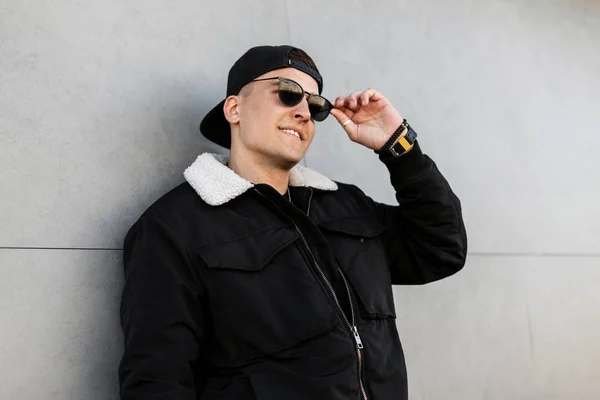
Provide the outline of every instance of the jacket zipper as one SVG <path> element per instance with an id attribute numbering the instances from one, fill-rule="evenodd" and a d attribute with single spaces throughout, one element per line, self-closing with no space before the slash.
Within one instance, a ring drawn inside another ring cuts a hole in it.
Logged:
<path id="1" fill-rule="evenodd" d="M 363 351 L 364 347 L 355 323 L 355 317 L 351 292 L 346 277 L 337 264 L 336 267 L 342 277 L 348 296 L 350 306 L 352 323 L 350 325 L 337 299 L 335 292 L 318 265 L 304 238 L 304 237 L 294 223 L 297 230 L 301 236 L 314 262 L 322 277 L 327 284 L 329 289 L 333 296 L 339 309 L 350 329 L 356 342 L 357 349 L 359 383 L 362 395 L 364 400 L 368 400 L 368 398 L 363 381 L 364 381 L 363 374 L 363 360 L 364 356 Z M 307 210 L 307 216 L 309 216 L 312 197 L 313 197 L 313 189 L 311 186 Z M 330 247 L 330 250 L 333 254 L 333 251 Z"/>
<path id="2" fill-rule="evenodd" d="M 308 202 L 307 210 L 306 214 L 308 218 L 309 217 L 310 211 L 311 202 L 313 195 L 313 190 L 311 186 L 310 190 L 310 194 Z"/>
<path id="3" fill-rule="evenodd" d="M 358 371 L 359 379 L 359 383 L 363 398 L 363 400 L 368 400 L 365 388 L 364 388 L 362 372 L 363 366 L 363 356 L 362 352 L 364 347 L 355 323 L 355 317 L 352 299 L 347 281 L 342 271 L 337 267 L 338 271 L 341 275 L 343 279 L 349 299 L 351 311 L 351 324 L 348 320 L 340 304 L 336 294 L 331 284 L 323 272 L 310 249 L 304 236 L 294 222 L 295 228 L 302 240 L 306 248 L 310 255 L 317 270 L 322 279 L 325 283 L 334 299 L 338 309 L 347 325 L 356 342 L 356 348 L 359 366 Z"/>
<path id="4" fill-rule="evenodd" d="M 348 296 L 351 312 L 351 324 L 348 320 L 340 304 L 336 294 L 331 284 L 321 269 L 308 244 L 305 237 L 294 221 L 290 218 L 306 249 L 310 255 L 319 274 L 326 285 L 335 302 L 339 311 L 347 325 L 356 343 L 356 349 L 358 361 L 358 370 L 359 384 L 363 400 L 368 400 L 368 398 L 363 381 L 363 349 L 364 347 L 355 323 L 355 316 L 352 298 L 348 283 L 344 274 L 337 264 L 336 267 L 342 277 Z M 307 211 L 307 215 L 308 217 L 313 192 L 311 187 Z M 263 197 L 272 202 L 271 200 L 255 189 Z"/>

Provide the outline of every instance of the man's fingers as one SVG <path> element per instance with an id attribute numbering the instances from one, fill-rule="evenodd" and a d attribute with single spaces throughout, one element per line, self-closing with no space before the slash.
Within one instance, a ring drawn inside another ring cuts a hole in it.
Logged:
<path id="1" fill-rule="evenodd" d="M 354 110 L 359 106 L 358 102 L 358 98 L 361 94 L 363 92 L 359 91 L 358 91 L 351 93 L 348 97 L 345 105 L 349 108 L 353 110 Z"/>
<path id="2" fill-rule="evenodd" d="M 367 105 L 372 102 L 377 101 L 384 99 L 383 95 L 374 89 L 370 88 L 364 91 L 356 91 L 347 96 L 348 97 L 340 96 L 337 97 L 333 104 L 335 108 L 340 109 L 345 108 L 353 112 L 357 112 L 359 108 Z"/>
<path id="3" fill-rule="evenodd" d="M 365 106 L 369 104 L 369 99 L 370 97 L 368 92 L 366 91 L 362 93 L 359 98 L 359 103 L 361 106 Z"/>
<path id="4" fill-rule="evenodd" d="M 373 101 L 377 101 L 383 98 L 383 96 L 373 88 L 370 88 L 366 90 L 361 94 L 361 105 L 365 105 L 369 104 L 369 102 Z"/>
<path id="5" fill-rule="evenodd" d="M 372 97 L 376 94 L 376 91 L 375 90 L 370 88 L 370 89 L 365 90 L 360 96 L 360 104 L 363 106 L 368 105 Z"/>
<path id="6" fill-rule="evenodd" d="M 341 110 L 335 108 L 330 111 L 330 114 L 334 116 L 339 123 L 343 123 L 343 120 L 347 119 L 345 115 Z"/>
<path id="7" fill-rule="evenodd" d="M 334 102 L 334 104 L 333 102 L 334 107 L 339 108 L 343 107 L 345 103 L 347 98 L 342 96 L 338 96 Z"/>
<path id="8" fill-rule="evenodd" d="M 339 108 L 339 102 L 344 101 L 343 105 L 355 111 L 359 107 L 368 105 L 372 101 L 377 101 L 383 98 L 381 94 L 374 89 L 370 88 L 364 91 L 356 91 L 352 93 L 347 97 L 339 97 L 336 100 L 335 106 Z"/>
<path id="9" fill-rule="evenodd" d="M 350 120 L 353 115 L 353 112 L 347 108 L 341 109 L 333 108 L 330 112 L 342 126 L 349 118 Z M 348 126 L 344 127 L 345 128 Z"/>
<path id="10" fill-rule="evenodd" d="M 333 115 L 340 124 L 343 124 L 348 118 L 344 112 L 339 109 L 335 108 L 330 111 L 331 115 Z"/>

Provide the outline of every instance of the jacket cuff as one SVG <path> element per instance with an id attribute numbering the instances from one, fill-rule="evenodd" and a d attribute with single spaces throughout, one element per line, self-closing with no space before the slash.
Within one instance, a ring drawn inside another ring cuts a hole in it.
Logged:
<path id="1" fill-rule="evenodd" d="M 431 163 L 429 157 L 423 154 L 418 141 L 415 141 L 413 147 L 407 152 L 399 156 L 395 156 L 388 153 L 379 155 L 380 160 L 386 165 L 390 174 L 392 184 L 395 188 L 397 185 L 402 186 L 410 182 L 421 173 L 431 169 Z"/>

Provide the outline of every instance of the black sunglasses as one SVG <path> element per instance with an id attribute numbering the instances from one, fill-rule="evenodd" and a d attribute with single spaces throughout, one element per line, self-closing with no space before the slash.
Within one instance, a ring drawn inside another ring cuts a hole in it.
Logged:
<path id="1" fill-rule="evenodd" d="M 329 114 L 330 110 L 334 108 L 332 104 L 327 99 L 322 96 L 303 91 L 305 90 L 296 82 L 290 79 L 279 77 L 270 78 L 257 79 L 250 81 L 253 82 L 271 80 L 279 80 L 278 91 L 279 100 L 285 105 L 291 107 L 295 106 L 301 102 L 306 93 L 308 96 L 307 100 L 311 118 L 317 121 L 323 121 Z"/>

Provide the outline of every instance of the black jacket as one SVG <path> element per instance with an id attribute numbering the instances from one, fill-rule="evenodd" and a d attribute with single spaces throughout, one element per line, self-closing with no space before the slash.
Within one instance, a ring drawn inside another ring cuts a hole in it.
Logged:
<path id="1" fill-rule="evenodd" d="M 147 210 L 128 232 L 124 244 L 125 285 L 121 306 L 121 320 L 125 337 L 125 350 L 119 369 L 122 400 L 251 400 L 290 400 L 407 399 L 407 378 L 403 352 L 396 327 L 391 285 L 424 284 L 452 275 L 464 266 L 467 244 L 460 203 L 432 160 L 421 152 L 418 142 L 410 152 L 398 158 L 381 158 L 389 170 L 399 205 L 391 206 L 375 202 L 354 185 L 336 183 L 305 167 L 295 166 L 290 177 L 292 204 L 268 184 L 252 185 L 225 166 L 225 157 L 203 153 L 185 172 L 186 182 L 166 194 Z"/>

